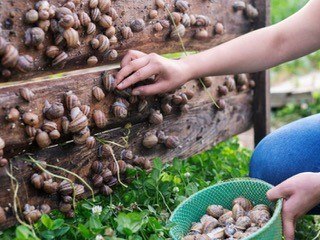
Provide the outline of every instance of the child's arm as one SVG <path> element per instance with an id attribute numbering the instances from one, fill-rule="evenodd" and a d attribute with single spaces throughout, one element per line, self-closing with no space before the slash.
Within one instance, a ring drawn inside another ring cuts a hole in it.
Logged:
<path id="1" fill-rule="evenodd" d="M 156 75 L 156 82 L 150 85 L 138 87 L 133 93 L 135 94 L 148 95 L 170 91 L 182 85 L 189 80 L 204 76 L 232 74 L 249 72 L 255 72 L 263 70 L 287 61 L 292 60 L 312 52 L 320 48 L 320 0 L 310 0 L 306 6 L 294 15 L 283 21 L 275 25 L 252 32 L 221 45 L 206 51 L 177 60 L 169 60 L 154 54 L 147 55 L 143 53 L 135 51 L 131 51 L 124 59 L 122 63 L 122 68 L 117 77 L 118 88 L 123 89 L 139 81 L 141 81 L 153 75 Z"/>

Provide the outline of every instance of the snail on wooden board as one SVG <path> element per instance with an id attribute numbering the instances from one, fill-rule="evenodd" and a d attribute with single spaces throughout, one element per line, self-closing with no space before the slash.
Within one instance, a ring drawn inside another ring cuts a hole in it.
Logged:
<path id="1" fill-rule="evenodd" d="M 142 143 L 144 147 L 149 148 L 149 149 L 155 147 L 158 143 L 158 138 L 155 133 L 151 132 L 147 132 L 145 135 Z"/>

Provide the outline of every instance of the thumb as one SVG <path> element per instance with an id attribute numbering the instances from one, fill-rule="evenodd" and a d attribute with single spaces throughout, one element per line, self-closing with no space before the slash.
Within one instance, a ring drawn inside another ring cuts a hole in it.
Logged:
<path id="1" fill-rule="evenodd" d="M 288 189 L 283 187 L 283 185 L 281 184 L 271 189 L 267 192 L 267 198 L 271 201 L 276 201 L 278 199 L 282 198 L 286 198 L 290 193 Z"/>
<path id="2" fill-rule="evenodd" d="M 283 233 L 285 237 L 286 240 L 294 240 L 295 232 L 295 222 L 294 217 L 290 215 L 290 214 L 285 211 L 283 211 L 283 218 L 282 216 L 283 224 Z"/>

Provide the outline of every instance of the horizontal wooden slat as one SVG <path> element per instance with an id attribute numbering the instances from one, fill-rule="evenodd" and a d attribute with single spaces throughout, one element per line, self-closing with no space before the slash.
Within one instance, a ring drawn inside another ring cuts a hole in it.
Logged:
<path id="1" fill-rule="evenodd" d="M 147 123 L 141 123 L 133 125 L 129 139 L 130 148 L 134 153 L 149 159 L 160 157 L 163 162 L 170 161 L 175 157 L 186 158 L 194 154 L 207 149 L 216 144 L 232 136 L 242 132 L 250 128 L 252 120 L 252 94 L 248 92 L 233 96 L 226 97 L 227 106 L 224 111 L 218 111 L 212 107 L 212 103 L 203 104 L 192 107 L 189 113 L 181 116 L 177 115 L 171 115 L 166 117 L 164 123 L 160 126 L 151 126 Z M 72 142 L 68 144 L 54 147 L 35 152 L 35 158 L 65 168 L 74 172 L 85 178 L 87 177 L 92 163 L 97 157 L 98 152 L 97 148 L 90 150 L 82 146 L 74 146 Z M 26 203 L 38 206 L 39 204 L 48 203 L 53 207 L 57 207 L 57 199 L 53 196 L 48 196 L 36 190 L 30 186 L 29 179 L 33 172 L 30 166 L 21 160 L 25 156 L 21 156 L 11 162 L 14 164 L 14 174 L 18 179 L 21 184 L 20 186 L 19 199 L 22 205 Z M 160 144 L 154 149 L 147 150 L 141 146 L 142 138 L 147 131 L 162 129 L 166 134 L 178 136 L 181 141 L 181 146 L 174 150 L 169 150 Z M 5 172 L 5 168 L 0 168 L 0 207 L 7 207 L 12 201 L 12 193 L 10 190 L 10 181 Z M 100 138 L 117 142 L 121 142 L 121 137 L 128 131 L 123 129 L 118 129 L 99 135 Z M 9 208 L 8 214 L 8 221 L 0 227 L 2 229 L 12 225 L 16 222 L 12 214 L 11 208 Z M 115 148 L 116 156 L 119 157 L 120 148 Z M 85 193 L 88 197 L 89 192 Z"/>
<path id="2" fill-rule="evenodd" d="M 5 147 L 6 156 L 11 156 L 17 153 L 22 149 L 29 149 L 33 147 L 26 148 L 30 142 L 25 131 L 25 125 L 23 125 L 21 120 L 13 124 L 5 120 L 5 115 L 10 108 L 17 107 L 22 112 L 26 112 L 30 111 L 38 115 L 40 119 L 40 128 L 43 121 L 43 109 L 45 101 L 54 102 L 61 102 L 65 104 L 65 99 L 64 94 L 69 91 L 73 92 L 78 96 L 82 104 L 91 106 L 91 114 L 96 109 L 102 110 L 106 115 L 109 120 L 106 130 L 118 126 L 122 126 L 127 122 L 140 122 L 149 116 L 147 113 L 143 114 L 138 113 L 135 105 L 131 108 L 131 112 L 127 119 L 123 120 L 116 119 L 110 111 L 115 98 L 113 93 L 106 93 L 106 98 L 100 102 L 96 101 L 92 94 L 92 88 L 97 85 L 103 89 L 101 77 L 102 71 L 98 72 L 64 77 L 57 79 L 35 82 L 31 82 L 24 84 L 0 87 L 0 100 L 1 104 L 0 113 L 0 136 L 6 141 L 6 149 Z M 187 83 L 182 89 L 192 89 L 195 94 L 194 98 L 188 103 L 192 106 L 200 106 L 205 103 L 212 101 L 209 94 L 203 90 L 198 81 L 194 80 Z M 226 78 L 222 76 L 213 78 L 212 85 L 208 90 L 214 99 L 218 99 L 219 97 L 217 90 L 218 85 L 223 85 Z M 20 87 L 27 87 L 35 93 L 35 99 L 29 103 L 22 99 L 19 93 Z M 64 136 L 54 143 L 61 143 L 72 138 L 72 136 Z M 158 103 L 149 98 L 150 107 Z M 61 129 L 61 122 L 57 119 L 58 129 Z M 236 92 L 230 92 L 229 96 L 236 94 Z M 93 132 L 100 129 L 93 128 Z M 116 70 L 110 70 L 111 73 Z M 68 115 L 67 110 L 65 115 Z"/>
<path id="3" fill-rule="evenodd" d="M 68 61 L 64 69 L 55 69 L 51 67 L 51 63 L 44 55 L 44 50 L 35 50 L 26 47 L 22 41 L 25 32 L 28 27 L 23 21 L 25 12 L 32 8 L 35 1 L 31 0 L 20 1 L 4 0 L 0 2 L 0 21 L 3 25 L 0 35 L 6 38 L 15 46 L 19 49 L 20 54 L 27 54 L 33 56 L 36 60 L 36 70 L 30 73 L 12 76 L 10 80 L 25 80 L 37 76 L 46 75 L 53 73 L 75 69 L 86 68 L 86 61 L 89 56 L 94 55 L 98 56 L 100 60 L 98 64 L 103 65 L 111 62 L 103 61 L 103 56 L 90 48 L 89 43 L 93 36 L 86 36 L 80 28 L 81 44 L 80 48 L 72 49 L 67 51 L 69 55 Z M 190 10 L 190 14 L 200 14 L 209 16 L 212 23 L 207 29 L 210 35 L 209 39 L 205 41 L 200 41 L 193 38 L 195 31 L 194 27 L 187 29 L 187 33 L 183 39 L 187 50 L 204 50 L 234 38 L 250 31 L 253 27 L 252 22 L 245 18 L 242 12 L 234 12 L 232 8 L 233 0 L 200 1 L 196 0 L 188 0 L 191 6 Z M 155 33 L 153 29 L 153 23 L 156 21 L 148 19 L 148 11 L 155 8 L 154 0 L 149 1 L 123 0 L 112 1 L 113 6 L 121 17 L 115 21 L 115 26 L 120 27 L 131 22 L 133 20 L 139 18 L 145 19 L 147 24 L 143 32 L 135 33 L 133 38 L 124 41 L 118 33 L 120 42 L 111 48 L 118 50 L 120 59 L 126 53 L 128 49 L 137 49 L 148 53 L 152 52 L 163 53 L 178 52 L 182 50 L 180 43 L 171 40 L 168 36 L 170 30 L 166 29 L 159 33 Z M 213 26 L 218 22 L 223 22 L 226 32 L 222 35 L 217 35 L 213 34 Z M 5 21 L 10 18 L 10 13 L 14 13 L 13 24 L 9 29 L 5 29 Z M 165 10 L 159 10 L 159 19 L 166 19 L 168 14 Z M 48 33 L 44 46 L 48 46 L 52 44 L 52 37 Z M 53 0 L 49 2 L 59 7 L 63 1 L 57 0 Z M 88 12 L 88 1 L 84 0 L 82 9 Z M 173 11 L 173 6 L 174 0 L 168 0 L 170 11 Z M 9 80 L 0 75 L 0 82 Z M 244 1 L 249 3 L 249 0 Z"/>

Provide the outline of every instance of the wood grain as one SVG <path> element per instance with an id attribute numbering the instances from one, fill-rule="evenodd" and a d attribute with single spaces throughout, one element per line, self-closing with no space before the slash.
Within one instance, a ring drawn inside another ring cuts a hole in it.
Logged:
<path id="1" fill-rule="evenodd" d="M 133 125 L 129 139 L 130 149 L 136 154 L 152 159 L 159 156 L 163 162 L 171 161 L 175 156 L 184 159 L 199 152 L 210 148 L 217 143 L 227 139 L 250 128 L 252 120 L 252 93 L 242 93 L 238 95 L 226 97 L 227 106 L 224 111 L 218 111 L 209 103 L 192 107 L 189 114 L 183 115 L 176 114 L 166 117 L 164 122 L 160 127 L 151 126 L 147 123 L 141 123 Z M 76 146 L 72 143 L 61 146 L 57 146 L 35 152 L 34 157 L 38 160 L 44 160 L 51 164 L 63 167 L 76 173 L 85 178 L 87 177 L 92 163 L 97 157 L 98 152 L 97 149 L 89 150 L 82 146 Z M 19 199 L 22 205 L 26 203 L 32 204 L 37 206 L 43 203 L 49 203 L 54 209 L 57 205 L 57 197 L 46 195 L 37 191 L 30 185 L 29 180 L 34 171 L 28 164 L 22 160 L 27 156 L 21 155 L 16 158 L 11 160 L 14 165 L 14 175 L 19 179 L 20 185 Z M 174 135 L 180 138 L 181 144 L 179 148 L 170 151 L 160 144 L 155 148 L 146 150 L 141 144 L 142 138 L 147 131 L 162 129 L 168 135 Z M 7 207 L 10 202 L 12 205 L 12 193 L 10 189 L 10 181 L 5 172 L 5 168 L 0 168 L 0 207 Z M 117 129 L 97 135 L 101 138 L 121 143 L 121 138 L 127 130 L 121 129 Z M 1 229 L 11 226 L 16 222 L 10 207 L 6 215 L 8 215 L 8 220 L 4 225 L 0 226 Z M 119 157 L 120 148 L 115 148 L 116 156 Z M 87 192 L 86 197 L 90 194 Z"/>
<path id="2" fill-rule="evenodd" d="M 103 59 L 103 54 L 99 54 L 91 49 L 89 43 L 93 36 L 87 36 L 80 28 L 81 46 L 75 49 L 66 49 L 69 56 L 68 61 L 64 69 L 55 69 L 51 67 L 51 62 L 44 55 L 44 50 L 37 50 L 26 47 L 23 42 L 24 34 L 26 30 L 29 26 L 24 23 L 24 15 L 28 9 L 32 9 L 35 1 L 31 0 L 20 1 L 4 0 L 0 2 L 0 23 L 2 23 L 2 30 L 0 34 L 18 48 L 20 54 L 27 54 L 33 56 L 36 60 L 36 70 L 28 74 L 16 74 L 10 78 L 10 80 L 25 80 L 38 76 L 44 76 L 48 74 L 73 70 L 87 68 L 86 61 L 89 56 L 95 55 L 99 57 L 99 65 L 111 64 Z M 195 32 L 196 28 L 188 28 L 187 32 L 183 40 L 187 50 L 204 50 L 225 42 L 250 31 L 253 27 L 251 22 L 240 12 L 235 13 L 232 8 L 233 0 L 224 0 L 208 1 L 188 0 L 191 6 L 190 11 L 191 14 L 201 14 L 210 17 L 212 24 L 207 28 L 211 37 L 205 41 L 194 40 L 193 36 Z M 113 6 L 118 12 L 120 17 L 114 22 L 117 28 L 129 23 L 133 20 L 139 18 L 145 19 L 147 24 L 143 32 L 135 33 L 133 38 L 124 41 L 119 34 L 119 43 L 111 48 L 113 48 L 119 51 L 119 60 L 130 49 L 135 49 L 143 51 L 147 53 L 156 52 L 160 54 L 178 52 L 182 51 L 180 43 L 169 39 L 168 35 L 170 30 L 166 29 L 159 33 L 155 33 L 153 29 L 154 20 L 147 19 L 149 10 L 155 8 L 153 0 L 149 1 L 135 0 L 118 0 L 113 2 Z M 218 22 L 223 22 L 225 29 L 225 35 L 214 35 L 213 26 Z M 49 33 L 46 37 L 45 46 L 52 45 L 53 38 Z M 164 19 L 168 17 L 167 11 L 161 10 L 159 13 L 159 19 Z M 50 3 L 60 7 L 65 1 L 61 0 L 52 0 Z M 84 0 L 82 9 L 88 12 L 88 1 Z M 172 12 L 174 0 L 169 0 L 169 8 Z M 9 80 L 8 78 L 0 76 L 0 82 Z M 7 27 L 6 21 L 12 21 L 12 26 Z M 10 13 L 14 13 L 15 17 L 11 20 Z"/>

